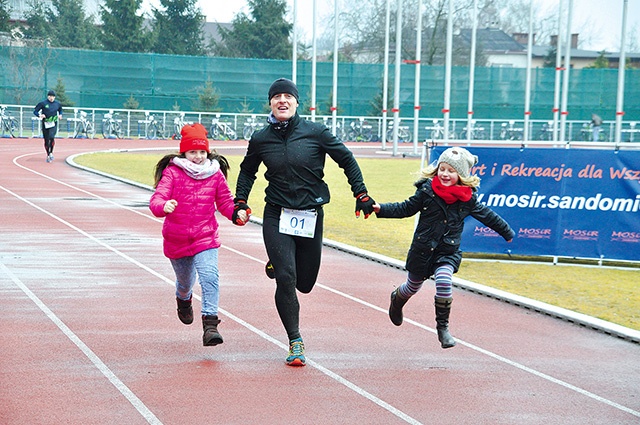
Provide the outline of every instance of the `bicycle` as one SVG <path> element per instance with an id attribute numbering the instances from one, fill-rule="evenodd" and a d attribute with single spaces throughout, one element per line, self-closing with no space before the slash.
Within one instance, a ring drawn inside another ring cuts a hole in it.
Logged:
<path id="1" fill-rule="evenodd" d="M 583 141 L 593 141 L 593 122 L 587 122 L 582 125 L 581 132 L 581 137 Z M 601 128 L 598 134 L 598 142 L 607 141 L 607 135 L 605 131 Z"/>
<path id="2" fill-rule="evenodd" d="M 349 129 L 347 133 L 347 140 L 351 141 L 362 142 L 369 142 L 373 140 L 373 132 L 372 127 L 364 118 L 360 118 L 356 121 L 351 121 Z"/>
<path id="3" fill-rule="evenodd" d="M 428 131 L 431 130 L 430 135 L 430 139 L 435 140 L 444 139 L 444 126 L 441 125 L 439 120 L 433 120 L 433 126 L 428 126 L 424 128 Z M 454 131 L 450 130 L 448 133 L 448 139 L 452 140 L 458 138 Z"/>
<path id="4" fill-rule="evenodd" d="M 549 122 L 543 123 L 539 132 L 537 136 L 537 139 L 543 141 L 549 141 L 553 139 L 553 123 L 554 122 L 550 121 Z"/>
<path id="5" fill-rule="evenodd" d="M 412 140 L 412 134 L 409 129 L 409 126 L 400 126 L 399 124 L 397 134 L 397 142 L 405 142 L 410 143 Z M 387 133 L 387 140 L 393 141 L 394 126 L 393 124 L 388 127 Z"/>
<path id="6" fill-rule="evenodd" d="M 640 132 L 640 129 L 636 129 L 637 122 L 631 122 L 628 129 L 626 129 L 622 130 L 622 133 L 626 133 L 629 135 L 626 139 L 627 142 L 634 142 L 634 134 Z"/>
<path id="7" fill-rule="evenodd" d="M 263 121 L 258 122 L 255 115 L 253 115 L 245 121 L 243 131 L 243 137 L 245 140 L 249 140 L 255 131 L 262 129 L 265 125 Z"/>
<path id="8" fill-rule="evenodd" d="M 469 129 L 466 127 L 463 128 L 461 136 L 462 139 L 475 140 L 485 140 L 486 138 L 485 131 L 485 127 L 476 127 L 476 120 L 472 120 Z"/>
<path id="9" fill-rule="evenodd" d="M 172 137 L 172 139 L 179 140 L 181 140 L 181 131 L 183 126 L 186 125 L 193 124 L 193 122 L 184 120 L 185 116 L 185 112 L 180 112 L 178 116 L 174 118 L 174 131 Z"/>
<path id="10" fill-rule="evenodd" d="M 6 138 L 15 138 L 14 132 L 19 128 L 19 124 L 15 117 L 6 114 L 6 106 L 2 105 L 0 108 L 0 126 L 2 133 L 1 137 Z"/>
<path id="11" fill-rule="evenodd" d="M 150 112 L 145 112 L 145 120 L 140 120 L 138 124 L 144 124 L 145 134 L 144 138 L 153 140 L 158 139 L 164 138 L 164 131 L 163 126 L 161 122 L 155 119 L 154 115 L 149 113 Z"/>
<path id="12" fill-rule="evenodd" d="M 93 122 L 86 118 L 88 114 L 84 111 L 80 111 L 74 110 L 74 118 L 70 119 L 74 121 L 73 138 L 88 138 L 93 139 L 95 135 L 95 130 Z"/>
<path id="13" fill-rule="evenodd" d="M 104 115 L 102 123 L 102 134 L 105 139 L 113 139 L 111 138 L 121 139 L 124 133 L 121 125 L 122 119 L 117 119 L 118 113 L 111 110 Z"/>
<path id="14" fill-rule="evenodd" d="M 522 140 L 522 135 L 523 129 L 514 127 L 515 123 L 515 120 L 511 120 L 507 123 L 501 123 L 501 130 L 499 136 L 500 140 Z"/>
<path id="15" fill-rule="evenodd" d="M 220 121 L 219 117 L 213 117 L 211 125 L 209 134 L 213 140 L 223 140 L 221 141 L 230 140 L 237 140 L 237 135 L 236 131 L 232 128 L 230 124 Z"/>
<path id="16" fill-rule="evenodd" d="M 347 141 L 346 136 L 347 137 L 345 129 L 342 126 L 343 122 L 341 119 L 337 119 L 336 122 L 336 131 L 335 136 L 342 141 Z M 323 123 L 329 130 L 333 132 L 333 124 L 332 117 L 323 117 Z"/>

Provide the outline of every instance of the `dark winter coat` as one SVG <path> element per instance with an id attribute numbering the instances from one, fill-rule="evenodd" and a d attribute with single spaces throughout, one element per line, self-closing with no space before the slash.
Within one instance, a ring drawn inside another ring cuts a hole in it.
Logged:
<path id="1" fill-rule="evenodd" d="M 287 130 L 282 132 L 269 125 L 252 135 L 246 154 L 241 164 L 236 189 L 236 198 L 247 200 L 256 177 L 261 162 L 266 165 L 265 177 L 268 182 L 265 201 L 277 206 L 295 209 L 313 209 L 329 202 L 330 198 L 329 188 L 323 180 L 326 155 L 330 157 L 343 169 L 354 196 L 366 191 L 361 171 L 351 151 L 322 124 L 303 119 L 296 113 L 290 120 Z"/>
<path id="2" fill-rule="evenodd" d="M 61 104 L 56 100 L 50 102 L 46 99 L 37 104 L 34 109 L 33 114 L 38 117 L 39 117 L 41 113 L 45 116 L 41 123 L 42 132 L 45 139 L 53 139 L 57 133 L 58 123 L 58 118 L 61 117 L 63 112 Z"/>
<path id="3" fill-rule="evenodd" d="M 63 112 L 61 104 L 56 100 L 50 102 L 46 99 L 37 104 L 34 109 L 33 114 L 38 117 L 41 113 L 45 115 L 45 120 L 51 121 L 53 120 L 57 120 L 59 115 L 61 116 Z"/>
<path id="4" fill-rule="evenodd" d="M 454 273 L 458 271 L 462 258 L 462 252 L 460 246 L 465 217 L 471 216 L 498 233 L 507 241 L 513 239 L 515 233 L 506 221 L 488 207 L 478 201 L 476 191 L 468 202 L 458 201 L 452 204 L 448 204 L 433 192 L 431 179 L 424 179 L 416 182 L 417 190 L 413 196 L 402 202 L 381 204 L 377 218 L 403 218 L 412 216 L 420 212 L 419 220 L 406 261 L 406 268 L 410 273 L 421 276 L 425 280 L 432 276 L 437 265 L 442 263 L 449 264 L 454 268 Z"/>

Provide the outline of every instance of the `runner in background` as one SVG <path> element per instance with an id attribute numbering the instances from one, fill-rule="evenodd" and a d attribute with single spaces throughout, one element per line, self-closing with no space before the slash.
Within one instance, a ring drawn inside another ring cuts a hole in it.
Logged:
<path id="1" fill-rule="evenodd" d="M 46 99 L 38 103 L 34 109 L 33 114 L 41 120 L 42 131 L 44 140 L 44 145 L 47 157 L 46 162 L 51 162 L 54 158 L 53 152 L 55 144 L 55 138 L 57 131 L 57 125 L 61 117 L 62 119 L 62 105 L 55 99 L 56 95 L 53 90 L 49 90 Z"/>

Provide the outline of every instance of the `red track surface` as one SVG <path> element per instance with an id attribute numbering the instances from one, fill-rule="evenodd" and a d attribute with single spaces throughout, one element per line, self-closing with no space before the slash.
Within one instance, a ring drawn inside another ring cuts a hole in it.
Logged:
<path id="1" fill-rule="evenodd" d="M 426 287 L 405 308 L 406 321 L 400 328 L 391 325 L 386 312 L 390 290 L 403 281 L 406 273 L 326 247 L 317 287 L 308 295 L 301 295 L 303 335 L 307 349 L 308 367 L 295 369 L 285 366 L 286 337 L 273 303 L 274 283 L 263 274 L 265 255 L 259 226 L 252 223 L 240 229 L 223 220 L 221 230 L 224 247 L 220 249 L 222 333 L 226 343 L 215 347 L 202 347 L 200 322 L 184 327 L 176 317 L 172 268 L 162 254 L 161 222 L 151 216 L 146 205 L 151 192 L 70 167 L 63 158 L 79 152 L 118 148 L 176 146 L 176 141 L 58 140 L 53 164 L 46 163 L 41 139 L 0 139 L 0 206 L 2 213 L 0 259 L 0 423 L 5 424 L 355 424 L 640 424 L 640 345 L 626 341 L 469 292 L 456 291 L 451 330 L 460 343 L 454 348 L 442 351 L 434 334 L 433 288 Z"/>

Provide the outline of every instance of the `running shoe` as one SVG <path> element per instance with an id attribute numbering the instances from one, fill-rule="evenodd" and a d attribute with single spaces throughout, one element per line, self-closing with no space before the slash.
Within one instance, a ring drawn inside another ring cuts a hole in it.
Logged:
<path id="1" fill-rule="evenodd" d="M 51 159 L 49 155 L 48 155 L 46 159 L 46 162 L 49 163 L 51 162 Z"/>
<path id="2" fill-rule="evenodd" d="M 286 359 L 286 364 L 290 366 L 305 366 L 306 360 L 304 353 L 304 344 L 302 338 L 298 338 L 290 341 L 289 355 Z"/>
<path id="3" fill-rule="evenodd" d="M 271 279 L 275 279 L 275 270 L 271 261 L 268 261 L 265 266 L 265 272 L 268 278 L 269 277 Z"/>

